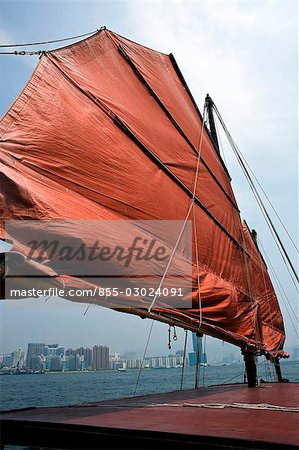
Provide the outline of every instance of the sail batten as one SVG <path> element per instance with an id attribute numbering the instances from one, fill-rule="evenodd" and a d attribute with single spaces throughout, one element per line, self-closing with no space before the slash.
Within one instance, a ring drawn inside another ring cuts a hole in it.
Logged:
<path id="1" fill-rule="evenodd" d="M 24 90 L 0 123 L 1 181 L 3 204 L 2 236 L 5 237 L 4 222 L 16 218 L 25 228 L 27 220 L 150 220 L 154 219 L 162 221 L 185 220 L 195 188 L 195 197 L 193 238 L 198 246 L 199 261 L 198 268 L 193 254 L 191 279 L 192 283 L 191 301 L 186 296 L 184 308 L 176 309 L 155 305 L 151 312 L 157 320 L 180 323 L 182 327 L 203 332 L 243 347 L 248 346 L 262 351 L 283 353 L 284 327 L 278 303 L 266 268 L 246 226 L 242 224 L 238 207 L 231 185 L 229 175 L 214 147 L 191 93 L 182 80 L 171 57 L 139 45 L 108 30 L 103 30 L 83 41 L 42 55 L 38 66 Z M 67 287 L 90 286 L 90 280 L 59 273 Z M 13 252 L 26 256 L 25 244 L 13 237 Z M 194 180 L 197 163 L 200 131 L 203 127 L 203 134 L 198 180 Z M 145 317 L 151 317 L 147 311 L 134 304 L 125 311 Z M 37 266 L 41 273 L 56 266 L 51 258 L 45 263 Z M 63 230 L 54 227 L 55 233 L 68 237 L 71 232 L 70 224 L 66 223 Z M 90 237 L 83 226 L 81 242 L 89 242 Z M 112 308 L 124 311 L 121 296 Z M 199 276 L 200 294 L 196 284 Z M 194 301 L 200 295 L 200 304 Z"/>

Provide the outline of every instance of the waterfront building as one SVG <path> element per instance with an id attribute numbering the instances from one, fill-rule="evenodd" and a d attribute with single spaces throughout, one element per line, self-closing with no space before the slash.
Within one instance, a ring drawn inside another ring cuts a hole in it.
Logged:
<path id="1" fill-rule="evenodd" d="M 85 364 L 87 369 L 91 369 L 92 367 L 92 352 L 91 348 L 85 348 L 84 351 L 83 355 L 84 357 L 84 364 Z"/>
<path id="2" fill-rule="evenodd" d="M 38 355 L 34 355 L 32 356 L 31 356 L 27 367 L 30 371 L 37 372 L 41 372 L 44 368 L 42 357 Z"/>
<path id="3" fill-rule="evenodd" d="M 43 343 L 28 343 L 27 353 L 26 358 L 26 368 L 30 368 L 30 364 L 31 358 L 34 356 L 39 356 L 43 355 L 43 350 L 45 346 L 45 344 Z"/>
<path id="4" fill-rule="evenodd" d="M 109 369 L 114 370 L 116 370 L 123 367 L 125 361 L 123 357 L 120 353 L 114 352 L 113 353 L 109 355 Z"/>
<path id="5" fill-rule="evenodd" d="M 106 346 L 97 345 L 93 347 L 93 369 L 96 370 L 104 370 L 109 369 L 109 348 Z"/>
<path id="6" fill-rule="evenodd" d="M 169 355 L 167 356 L 153 357 L 149 357 L 145 358 L 145 366 L 153 368 L 171 368 L 179 366 L 183 364 L 183 356 Z"/>
<path id="7" fill-rule="evenodd" d="M 194 352 L 190 352 L 188 356 L 189 356 L 189 366 L 195 366 L 196 364 L 196 353 Z M 202 364 L 207 364 L 207 355 L 206 353 L 202 353 L 200 354 L 199 363 Z"/>
<path id="8" fill-rule="evenodd" d="M 65 356 L 67 357 L 72 356 L 76 353 L 75 352 L 72 348 L 68 348 L 65 352 Z"/>
<path id="9" fill-rule="evenodd" d="M 3 367 L 12 367 L 13 361 L 13 356 L 10 354 L 5 354 L 7 355 L 3 355 Z"/>
<path id="10" fill-rule="evenodd" d="M 141 358 L 136 358 L 132 359 L 126 360 L 126 368 L 129 369 L 140 369 L 141 366 L 142 368 L 142 362 L 143 362 Z"/>
<path id="11" fill-rule="evenodd" d="M 61 357 L 57 355 L 52 355 L 54 356 L 49 356 L 48 363 L 48 367 L 50 371 L 61 371 L 62 369 L 62 359 Z"/>
<path id="12" fill-rule="evenodd" d="M 77 354 L 78 355 L 74 355 L 67 357 L 67 368 L 68 370 L 73 371 L 81 370 L 81 360 L 79 355 Z"/>
<path id="13" fill-rule="evenodd" d="M 193 350 L 194 351 L 189 353 L 189 366 L 195 366 L 197 357 L 196 358 L 197 352 L 199 350 L 199 363 L 202 364 L 207 364 L 207 354 L 203 352 L 203 350 L 202 337 L 197 338 L 197 337 L 196 333 L 192 333 L 192 338 Z M 199 348 L 198 350 L 197 347 L 199 344 Z"/>
<path id="14" fill-rule="evenodd" d="M 24 365 L 24 361 L 25 355 L 23 350 L 19 349 L 11 353 L 12 359 L 12 367 L 17 367 L 15 368 L 21 369 Z"/>

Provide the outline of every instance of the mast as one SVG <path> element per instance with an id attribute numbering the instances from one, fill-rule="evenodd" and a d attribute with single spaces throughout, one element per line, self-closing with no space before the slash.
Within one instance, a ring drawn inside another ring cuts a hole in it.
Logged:
<path id="1" fill-rule="evenodd" d="M 257 383 L 257 371 L 255 359 L 255 353 L 246 349 L 243 349 L 242 352 L 244 359 L 248 387 L 256 387 Z M 214 146 L 218 154 L 220 154 L 219 144 L 213 111 L 213 101 L 211 97 L 207 93 L 206 98 L 207 112 L 209 121 L 209 125 L 212 141 L 213 139 Z M 197 375 L 198 369 L 198 359 L 196 362 L 196 378 L 195 387 L 197 387 L 198 379 Z M 253 233 L 253 239 L 256 244 L 256 234 Z"/>
<path id="2" fill-rule="evenodd" d="M 257 385 L 257 371 L 255 359 L 255 353 L 246 349 L 245 348 L 242 352 L 244 359 L 246 373 L 247 377 L 247 381 L 248 387 L 256 387 Z"/>
<path id="3" fill-rule="evenodd" d="M 257 371 L 255 359 L 256 354 L 243 348 L 242 352 L 244 360 L 248 387 L 257 387 Z M 207 112 L 209 121 L 209 125 L 211 137 L 218 155 L 220 155 L 220 151 L 216 127 L 214 118 L 213 109 L 213 101 L 211 97 L 207 93 L 206 98 Z M 195 387 L 198 387 L 198 364 L 199 362 L 197 357 L 196 366 L 196 370 Z M 252 230 L 252 238 L 256 245 L 257 245 L 256 233 L 255 230 Z M 278 371 L 277 366 L 280 370 L 279 361 L 278 359 L 278 367 L 276 364 L 274 368 Z M 277 376 L 279 380 L 279 376 L 277 375 Z M 281 372 L 280 377 L 281 379 Z"/>
<path id="4" fill-rule="evenodd" d="M 280 365 L 280 361 L 278 356 L 277 356 L 272 359 L 272 360 L 275 370 L 278 382 L 283 382 L 284 380 L 282 376 L 281 368 Z"/>
<path id="5" fill-rule="evenodd" d="M 210 130 L 211 136 L 212 139 L 216 150 L 219 155 L 220 153 L 218 138 L 216 128 L 213 111 L 213 101 L 211 97 L 207 93 L 205 102 L 206 101 L 208 117 Z"/>

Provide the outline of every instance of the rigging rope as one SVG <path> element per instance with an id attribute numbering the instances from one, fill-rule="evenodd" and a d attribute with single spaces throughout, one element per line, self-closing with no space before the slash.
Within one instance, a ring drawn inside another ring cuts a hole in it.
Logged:
<path id="1" fill-rule="evenodd" d="M 268 298 L 267 296 L 268 288 L 265 275 L 265 270 L 262 269 L 261 271 L 263 280 L 264 288 L 264 296 L 268 307 L 268 311 L 269 315 L 268 316 L 270 319 L 272 329 L 275 330 L 275 329 L 274 319 L 275 313 L 273 317 L 273 312 L 276 313 L 274 306 L 270 300 L 269 296 Z M 259 248 L 259 255 L 262 261 L 263 261 L 263 265 L 265 266 L 265 263 L 260 250 Z M 256 239 L 257 239 L 258 239 L 258 236 L 256 234 Z M 256 243 L 257 245 L 257 240 L 256 240 L 255 245 Z"/>
<path id="2" fill-rule="evenodd" d="M 9 48 L 16 47 L 31 46 L 49 44 L 55 43 L 72 40 L 79 38 L 88 36 L 94 34 L 100 30 L 96 30 L 94 31 L 83 34 L 70 37 L 53 40 L 34 42 L 26 43 L 8 44 L 0 45 L 0 48 Z M 100 28 L 104 30 L 105 27 Z"/>
<path id="3" fill-rule="evenodd" d="M 288 269 L 290 268 L 298 283 L 299 282 L 299 278 L 294 266 L 282 242 L 274 224 L 271 219 L 261 197 L 243 160 L 243 157 L 237 145 L 230 134 L 216 106 L 213 101 L 213 108 L 226 134 L 228 140 L 234 152 L 252 191 L 262 212 L 268 226 L 279 250 L 284 261 Z M 296 287 L 293 277 L 289 271 L 289 273 Z"/>
<path id="4" fill-rule="evenodd" d="M 245 370 L 243 367 L 243 371 L 239 373 L 235 376 L 234 376 L 227 380 L 222 383 L 222 384 L 226 384 L 231 383 L 229 382 L 235 379 L 244 375 Z M 257 367 L 260 366 L 260 365 L 265 363 L 265 361 L 262 361 L 256 364 Z"/>
<path id="5" fill-rule="evenodd" d="M 150 339 L 152 333 L 153 327 L 155 321 L 153 319 L 149 330 L 147 341 L 145 347 L 143 356 L 141 366 L 140 364 L 138 375 L 135 386 L 133 397 L 135 396 L 137 391 L 140 378 L 142 369 L 143 367 L 147 351 Z"/>
<path id="6" fill-rule="evenodd" d="M 284 295 L 285 298 L 294 316 L 299 325 L 299 319 L 297 316 L 297 315 L 293 309 L 291 302 L 281 283 L 277 274 L 274 268 L 268 255 L 267 254 L 265 249 L 259 237 L 258 238 L 258 242 L 260 246 L 263 251 L 268 264 L 274 275 L 275 275 L 276 281 Z M 280 293 L 282 296 L 281 292 Z"/>
<path id="7" fill-rule="evenodd" d="M 291 315 L 289 310 L 288 307 L 289 306 L 297 322 L 299 323 L 299 320 L 293 309 L 290 301 L 283 287 L 280 282 L 277 274 L 261 242 L 259 238 L 259 244 L 261 247 L 265 256 L 265 258 L 273 275 L 273 277 L 276 283 L 277 290 L 279 291 L 281 299 L 282 300 L 285 307 L 291 323 L 295 333 L 298 339 L 299 339 L 298 329 L 295 325 L 293 321 L 292 315 Z"/>
<path id="8" fill-rule="evenodd" d="M 298 248 L 296 244 L 290 234 L 286 226 L 280 217 L 274 206 L 257 178 L 251 168 L 249 164 L 246 160 L 244 156 L 242 154 L 240 150 L 239 150 L 242 157 L 248 169 L 252 175 L 270 205 L 280 223 L 284 229 L 286 233 L 294 247 L 297 252 L 299 252 Z"/>
<path id="9" fill-rule="evenodd" d="M 252 169 L 248 162 L 239 148 L 238 148 L 240 155 L 241 155 L 244 162 L 252 176 L 261 190 L 272 209 L 277 218 L 282 226 L 294 247 L 297 252 L 299 252 L 298 248 L 292 237 L 289 232 L 285 224 L 279 215 L 276 209 L 265 191 Z M 217 134 L 223 158 L 226 165 L 227 167 L 227 163 L 223 146 L 222 144 L 221 135 L 219 131 L 217 121 L 215 121 L 216 131 L 217 129 Z"/>
<path id="10" fill-rule="evenodd" d="M 18 51 L 4 52 L 0 52 L 0 55 L 7 55 L 26 56 L 40 55 L 45 51 L 41 50 L 37 50 L 39 51 Z"/>

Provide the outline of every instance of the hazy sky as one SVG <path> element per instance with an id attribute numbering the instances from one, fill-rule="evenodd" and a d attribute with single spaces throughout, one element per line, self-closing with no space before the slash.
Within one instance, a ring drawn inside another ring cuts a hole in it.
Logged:
<path id="1" fill-rule="evenodd" d="M 297 58 L 297 0 L 261 1 L 215 1 L 211 0 L 179 1 L 26 1 L 0 0 L 0 40 L 1 44 L 55 39 L 93 31 L 104 25 L 131 39 L 161 51 L 174 54 L 201 110 L 206 92 L 210 93 L 233 135 L 294 238 L 298 230 L 297 165 L 297 91 L 298 87 Z M 106 344 L 119 351 L 133 350 L 142 353 L 150 324 L 148 321 L 96 307 L 91 307 L 87 315 L 83 316 L 85 306 L 63 301 L 23 301 L 0 304 L 2 326 L 0 352 L 10 352 L 20 346 L 24 348 L 29 341 L 51 342 L 55 341 L 67 346 Z M 225 155 L 242 216 L 247 219 L 250 227 L 256 228 L 294 308 L 298 313 L 298 297 L 247 186 L 230 150 L 225 145 Z M 1 99 L 0 114 L 4 113 L 26 83 L 37 62 L 37 57 L 0 56 L 1 72 Z M 155 324 L 148 354 L 168 354 L 166 325 Z M 296 338 L 284 304 L 281 302 L 287 330 L 287 346 L 296 345 Z M 286 239 L 286 246 L 295 261 L 296 255 Z M 183 348 L 182 336 L 174 349 Z M 207 345 L 216 348 L 215 340 L 210 339 Z M 35 49 L 54 48 L 43 45 Z"/>

